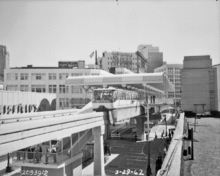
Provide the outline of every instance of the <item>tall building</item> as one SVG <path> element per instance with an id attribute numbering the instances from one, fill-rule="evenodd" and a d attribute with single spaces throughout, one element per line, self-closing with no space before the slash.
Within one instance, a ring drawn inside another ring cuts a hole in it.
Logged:
<path id="1" fill-rule="evenodd" d="M 218 104 L 217 95 L 217 69 L 214 67 L 212 67 L 212 61 L 209 55 L 204 55 L 202 56 L 185 56 L 184 59 L 183 64 L 183 68 L 181 71 L 181 86 L 182 94 L 181 92 L 182 104 L 182 109 L 185 111 L 191 111 L 199 113 L 206 111 L 216 111 L 217 109 L 217 102 Z"/>
<path id="2" fill-rule="evenodd" d="M 56 109 L 82 108 L 86 104 L 91 100 L 91 93 L 87 93 L 82 87 L 66 86 L 65 81 L 68 76 L 94 75 L 109 74 L 104 71 L 95 69 L 77 68 L 75 64 L 68 61 L 67 63 L 63 62 L 59 62 L 59 67 L 33 67 L 31 64 L 25 67 L 5 69 L 5 90 L 12 91 L 35 92 L 52 93 L 56 93 L 56 99 L 57 97 L 56 105 Z"/>
<path id="3" fill-rule="evenodd" d="M 138 63 L 138 58 L 136 54 L 137 53 L 132 53 L 114 52 L 104 52 L 102 57 L 100 58 L 98 58 L 98 64 L 100 68 L 101 69 L 102 69 L 109 72 L 111 68 L 125 68 L 131 70 L 131 71 L 136 73 L 138 72 L 138 68 L 137 63 Z M 140 62 L 141 64 L 141 68 L 143 68 L 147 67 L 147 61 L 146 61 L 142 59 L 141 62 L 139 60 L 139 64 Z"/>
<path id="4" fill-rule="evenodd" d="M 154 47 L 151 45 L 139 45 L 137 49 L 139 49 L 137 50 L 143 54 L 143 55 L 147 60 L 148 61 L 147 66 L 147 72 L 149 73 L 153 73 L 155 68 L 159 67 L 163 65 L 163 53 L 161 52 L 159 52 L 159 47 Z"/>
<path id="5" fill-rule="evenodd" d="M 10 68 L 9 67 L 9 52 L 7 52 L 6 46 L 0 45 L 0 81 L 4 81 L 4 69 Z"/>
<path id="6" fill-rule="evenodd" d="M 175 85 L 175 91 L 166 93 L 168 98 L 173 98 L 175 103 L 178 105 L 182 104 L 181 103 L 181 86 L 180 71 L 183 67 L 183 65 L 181 64 L 166 64 L 162 66 L 155 69 L 154 68 L 154 72 L 164 72 L 172 83 Z"/>

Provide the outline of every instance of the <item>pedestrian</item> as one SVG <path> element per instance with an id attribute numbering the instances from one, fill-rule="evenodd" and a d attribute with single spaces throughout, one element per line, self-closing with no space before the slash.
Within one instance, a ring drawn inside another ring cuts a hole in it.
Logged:
<path id="1" fill-rule="evenodd" d="M 137 134 L 135 134 L 134 137 L 135 143 L 137 140 Z"/>
<path id="2" fill-rule="evenodd" d="M 169 130 L 169 140 L 171 140 L 171 132 Z"/>
<path id="3" fill-rule="evenodd" d="M 34 152 L 35 148 L 33 147 L 29 147 L 27 151 L 28 151 L 28 156 L 29 162 L 33 162 L 32 161 L 34 158 Z"/>
<path id="4" fill-rule="evenodd" d="M 153 100 L 153 104 L 155 104 L 155 98 L 154 94 L 152 98 Z"/>
<path id="5" fill-rule="evenodd" d="M 165 146 L 163 150 L 163 151 L 164 159 L 167 153 L 167 147 Z"/>
<path id="6" fill-rule="evenodd" d="M 171 132 L 172 138 L 174 134 L 174 133 L 173 129 Z"/>
<path id="7" fill-rule="evenodd" d="M 162 165 L 162 157 L 159 155 L 156 161 L 156 163 L 155 174 L 157 175 L 158 170 L 160 170 Z"/>
<path id="8" fill-rule="evenodd" d="M 48 164 L 48 159 L 50 154 L 50 150 L 48 146 L 46 149 L 45 162 L 45 164 Z"/>
<path id="9" fill-rule="evenodd" d="M 52 145 L 51 153 L 52 153 L 54 161 L 54 163 L 57 163 L 57 147 L 54 145 Z"/>
<path id="10" fill-rule="evenodd" d="M 111 155 L 111 148 L 110 144 L 107 144 L 107 151 L 109 155 L 110 157 Z"/>
<path id="11" fill-rule="evenodd" d="M 157 139 L 157 135 L 155 131 L 155 139 Z"/>
<path id="12" fill-rule="evenodd" d="M 161 138 L 165 137 L 164 136 L 164 129 L 161 135 Z"/>
<path id="13" fill-rule="evenodd" d="M 42 149 L 40 145 L 37 145 L 36 149 L 35 152 L 36 150 L 35 156 L 36 154 L 35 158 L 36 156 L 36 161 L 38 164 L 40 160 L 41 162 L 42 150 Z"/>

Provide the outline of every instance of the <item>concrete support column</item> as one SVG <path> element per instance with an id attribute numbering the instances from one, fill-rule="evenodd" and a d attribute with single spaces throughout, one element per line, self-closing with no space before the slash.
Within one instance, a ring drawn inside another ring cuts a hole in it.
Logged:
<path id="1" fill-rule="evenodd" d="M 104 131 L 105 126 L 98 126 L 100 127 L 93 128 L 94 142 L 94 171 L 93 175 L 96 176 L 105 176 L 104 163 L 104 154 L 103 137 Z"/>
<path id="2" fill-rule="evenodd" d="M 144 122 L 148 119 L 145 117 L 137 117 L 135 118 L 137 123 L 136 125 L 137 127 L 137 132 L 138 140 L 142 140 L 140 141 L 146 140 L 146 137 L 144 129 Z"/>
<path id="3" fill-rule="evenodd" d="M 110 125 L 111 123 L 110 122 L 109 111 L 104 111 L 106 112 L 103 112 L 105 127 L 105 133 L 104 138 L 106 139 L 110 139 L 111 137 Z"/>
<path id="4" fill-rule="evenodd" d="M 147 95 L 145 95 L 149 98 L 147 98 L 148 102 L 148 104 L 151 104 L 151 96 Z"/>

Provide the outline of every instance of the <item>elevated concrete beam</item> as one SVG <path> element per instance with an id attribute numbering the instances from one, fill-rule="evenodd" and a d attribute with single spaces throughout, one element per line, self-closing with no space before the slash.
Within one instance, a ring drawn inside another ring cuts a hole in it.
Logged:
<path id="1" fill-rule="evenodd" d="M 55 139 L 60 138 L 68 137 L 71 134 L 75 133 L 89 129 L 103 125 L 104 125 L 104 121 L 102 120 L 100 121 L 82 125 L 76 126 L 69 128 L 56 131 L 49 133 L 38 135 L 22 139 L 6 143 L 0 145 L 0 156 L 5 155 L 3 154 L 12 153 L 10 152 L 16 151 L 20 149 L 25 148 L 31 145 L 35 145 L 41 143 Z"/>
<path id="2" fill-rule="evenodd" d="M 13 123 L 3 124 L 0 125 L 1 126 L 0 131 L 0 135 L 10 133 L 21 131 L 23 131 L 36 128 L 45 127 L 53 125 L 68 123 L 72 122 L 83 123 L 85 123 L 81 121 L 94 118 L 97 117 L 103 117 L 103 113 L 100 113 L 95 112 L 91 113 L 85 114 L 69 115 L 49 118 L 47 119 L 36 120 L 32 120 L 20 122 Z"/>

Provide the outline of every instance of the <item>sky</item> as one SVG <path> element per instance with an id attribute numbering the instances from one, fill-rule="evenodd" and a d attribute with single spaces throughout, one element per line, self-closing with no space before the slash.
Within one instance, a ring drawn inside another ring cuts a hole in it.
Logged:
<path id="1" fill-rule="evenodd" d="M 72 61 L 85 60 L 87 64 L 94 64 L 96 59 L 88 57 L 95 49 L 100 57 L 104 51 L 110 52 L 114 51 L 127 52 L 136 52 L 139 44 L 148 44 L 159 47 L 160 52 L 163 52 L 163 60 L 168 63 L 183 63 L 184 56 L 197 55 L 211 55 L 213 65 L 220 63 L 220 55 L 219 51 L 220 47 L 220 10 L 219 5 L 220 1 L 210 0 L 136 0 L 102 0 L 81 1 L 73 0 L 67 0 L 63 1 L 59 0 L 39 1 L 28 0 L 0 1 L 0 45 L 6 46 L 10 56 L 10 67 L 19 67 L 28 65 L 39 66 L 58 66 L 58 61 Z"/>

